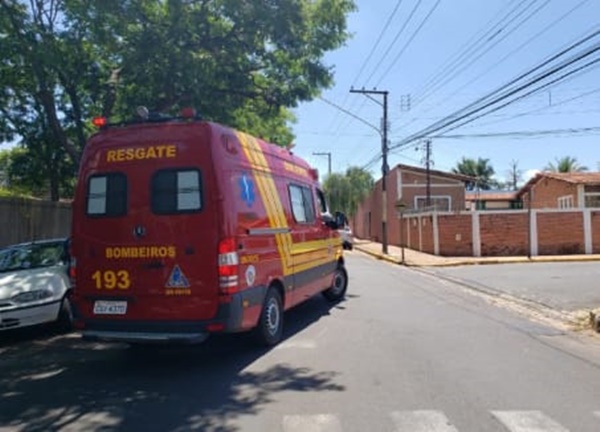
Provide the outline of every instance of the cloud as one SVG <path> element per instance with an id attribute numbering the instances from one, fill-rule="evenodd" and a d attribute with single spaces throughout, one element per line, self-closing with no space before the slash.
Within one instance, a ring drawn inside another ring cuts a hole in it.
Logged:
<path id="1" fill-rule="evenodd" d="M 530 170 L 526 170 L 523 176 L 525 182 L 529 181 L 532 178 L 541 171 L 538 169 L 528 169 Z"/>

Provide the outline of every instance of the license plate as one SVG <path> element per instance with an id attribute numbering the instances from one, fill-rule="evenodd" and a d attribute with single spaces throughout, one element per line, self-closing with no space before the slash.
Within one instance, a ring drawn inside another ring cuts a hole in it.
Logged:
<path id="1" fill-rule="evenodd" d="M 94 302 L 94 306 L 93 313 L 97 315 L 125 315 L 127 310 L 127 301 L 105 301 L 99 300 Z"/>

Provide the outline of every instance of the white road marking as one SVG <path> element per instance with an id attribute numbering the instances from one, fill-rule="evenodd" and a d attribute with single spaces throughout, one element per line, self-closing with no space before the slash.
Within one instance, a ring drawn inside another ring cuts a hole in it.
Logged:
<path id="1" fill-rule="evenodd" d="M 549 417 L 539 411 L 492 411 L 493 415 L 512 432 L 568 432 L 568 430 Z"/>
<path id="2" fill-rule="evenodd" d="M 313 349 L 317 348 L 317 343 L 313 340 L 300 339 L 296 340 L 289 340 L 281 343 L 274 348 L 277 349 L 288 349 L 292 348 L 299 349 Z"/>
<path id="3" fill-rule="evenodd" d="M 315 415 L 292 415 L 284 416 L 283 421 L 283 428 L 284 432 L 342 432 L 341 423 L 335 415 L 329 414 L 319 414 Z"/>
<path id="4" fill-rule="evenodd" d="M 396 427 L 395 432 L 459 432 L 449 421 L 445 414 L 441 411 L 427 410 L 420 410 L 418 411 L 397 411 L 390 413 Z"/>

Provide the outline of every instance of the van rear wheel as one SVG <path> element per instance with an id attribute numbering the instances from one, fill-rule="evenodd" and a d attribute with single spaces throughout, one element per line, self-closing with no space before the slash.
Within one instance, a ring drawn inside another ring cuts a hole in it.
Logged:
<path id="1" fill-rule="evenodd" d="M 283 315 L 284 315 L 282 298 L 278 290 L 274 287 L 270 287 L 268 290 L 264 300 L 261 314 L 259 320 L 258 325 L 255 330 L 255 340 L 262 346 L 272 346 L 278 343 L 282 339 L 283 333 Z"/>
<path id="2" fill-rule="evenodd" d="M 331 302 L 337 302 L 342 300 L 345 296 L 347 288 L 348 282 L 348 277 L 347 272 L 345 268 L 342 264 L 339 264 L 334 274 L 332 283 L 331 287 L 326 290 L 322 293 L 327 300 Z"/>

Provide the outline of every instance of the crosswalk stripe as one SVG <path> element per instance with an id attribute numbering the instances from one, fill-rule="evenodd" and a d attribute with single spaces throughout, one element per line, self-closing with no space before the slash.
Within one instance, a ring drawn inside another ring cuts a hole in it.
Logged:
<path id="1" fill-rule="evenodd" d="M 341 423 L 335 415 L 329 414 L 319 414 L 315 415 L 292 415 L 284 416 L 283 421 L 283 428 L 284 432 L 342 432 Z"/>
<path id="2" fill-rule="evenodd" d="M 492 414 L 505 426 L 512 432 L 568 432 L 568 430 L 549 417 L 538 411 L 492 411 Z"/>
<path id="3" fill-rule="evenodd" d="M 420 410 L 416 411 L 397 411 L 390 413 L 395 425 L 395 432 L 459 432 L 449 421 L 445 414 L 439 411 L 429 410 Z"/>

